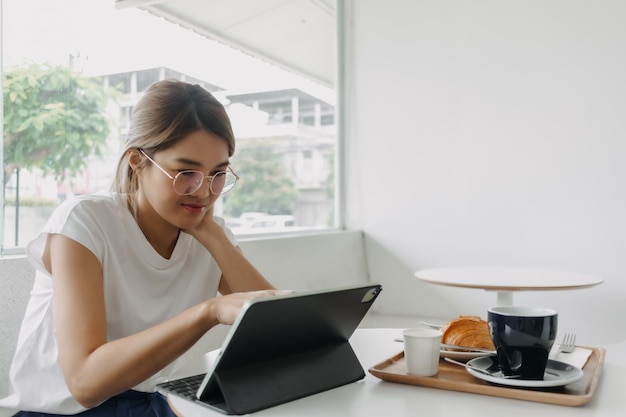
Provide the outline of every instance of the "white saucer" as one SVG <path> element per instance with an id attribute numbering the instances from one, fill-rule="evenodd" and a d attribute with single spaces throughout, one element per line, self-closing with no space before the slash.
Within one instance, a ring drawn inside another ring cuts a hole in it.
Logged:
<path id="1" fill-rule="evenodd" d="M 461 361 L 467 361 L 471 359 L 485 356 L 489 356 L 495 354 L 492 352 L 470 352 L 462 351 L 448 350 L 440 349 L 440 358 L 449 358 Z M 393 339 L 398 342 L 403 342 L 403 337 L 401 336 Z M 430 325 L 431 327 L 435 325 Z"/>
<path id="2" fill-rule="evenodd" d="M 490 375 L 484 374 L 470 368 L 473 367 L 487 371 L 491 370 L 498 361 L 496 355 L 490 355 L 473 359 L 467 362 L 467 371 L 472 375 L 480 379 L 497 384 L 510 386 L 531 388 L 554 387 L 563 386 L 580 380 L 584 375 L 582 370 L 566 363 L 553 360 L 549 360 L 546 369 L 550 373 L 546 373 L 543 380 L 505 379 L 500 371 L 496 371 Z"/>

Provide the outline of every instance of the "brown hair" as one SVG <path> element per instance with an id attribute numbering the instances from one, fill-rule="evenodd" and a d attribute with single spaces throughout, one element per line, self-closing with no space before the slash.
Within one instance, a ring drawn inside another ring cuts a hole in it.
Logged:
<path id="1" fill-rule="evenodd" d="M 135 106 L 131 118 L 128 136 L 125 142 L 124 148 L 119 160 L 112 190 L 121 194 L 128 194 L 134 208 L 134 196 L 138 187 L 138 181 L 135 171 L 130 167 L 127 159 L 128 151 L 140 148 L 150 155 L 169 148 L 193 132 L 200 130 L 204 130 L 220 137 L 227 143 L 229 156 L 233 155 L 235 148 L 235 140 L 230 120 L 223 105 L 209 92 L 199 85 L 195 85 L 175 80 L 163 80 L 155 83 L 150 86 Z"/>

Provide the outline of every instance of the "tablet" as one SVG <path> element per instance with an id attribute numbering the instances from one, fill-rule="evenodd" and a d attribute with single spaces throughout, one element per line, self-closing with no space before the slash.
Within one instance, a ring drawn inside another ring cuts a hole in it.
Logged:
<path id="1" fill-rule="evenodd" d="M 381 291 L 383 287 L 377 283 L 288 294 L 253 299 L 246 303 L 225 339 L 221 349 L 208 373 L 158 384 L 157 388 L 167 393 L 184 397 L 226 414 L 246 414 L 347 384 L 364 378 L 365 373 L 349 343 L 349 339 Z"/>

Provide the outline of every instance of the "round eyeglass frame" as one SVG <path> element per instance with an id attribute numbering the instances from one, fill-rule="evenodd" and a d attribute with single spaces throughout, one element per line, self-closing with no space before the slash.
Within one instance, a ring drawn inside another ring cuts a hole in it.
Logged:
<path id="1" fill-rule="evenodd" d="M 172 180 L 172 185 L 175 192 L 180 195 L 190 195 L 197 191 L 204 184 L 204 180 L 208 178 L 210 192 L 215 195 L 222 195 L 227 193 L 233 189 L 240 177 L 234 172 L 230 166 L 226 170 L 217 172 L 212 175 L 204 175 L 203 172 L 195 170 L 186 170 L 178 172 L 174 177 L 170 174 L 147 154 L 143 149 L 137 148 L 139 152 L 155 165 L 161 171 Z M 198 182 L 194 189 L 192 191 L 184 192 L 180 192 L 177 190 L 176 183 L 177 179 L 183 174 L 198 173 L 202 175 L 202 180 Z M 225 179 L 225 184 L 219 192 L 217 192 L 213 189 L 214 179 L 220 175 L 230 175 L 235 179 L 229 184 Z"/>

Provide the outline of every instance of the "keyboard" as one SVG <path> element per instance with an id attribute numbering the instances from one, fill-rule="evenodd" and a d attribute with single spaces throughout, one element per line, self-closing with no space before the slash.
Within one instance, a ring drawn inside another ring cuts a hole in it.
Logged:
<path id="1" fill-rule="evenodd" d="M 193 400 L 197 399 L 196 394 L 198 389 L 206 374 L 200 374 L 184 378 L 165 382 L 158 384 L 158 386 L 166 391 L 170 392 L 177 395 L 188 399 Z"/>

